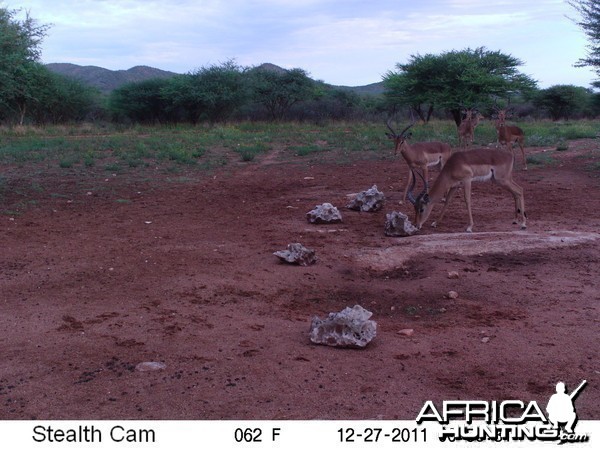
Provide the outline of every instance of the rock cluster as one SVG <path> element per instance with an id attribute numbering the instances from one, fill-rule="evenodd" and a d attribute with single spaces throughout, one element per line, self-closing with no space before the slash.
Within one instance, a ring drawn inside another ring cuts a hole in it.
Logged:
<path id="1" fill-rule="evenodd" d="M 315 263 L 317 259 L 315 255 L 315 251 L 307 248 L 299 243 L 292 243 L 287 245 L 287 250 L 279 251 L 272 253 L 283 261 L 292 264 L 297 264 L 303 266 L 307 266 Z"/>
<path id="2" fill-rule="evenodd" d="M 413 225 L 405 214 L 398 212 L 394 211 L 394 212 L 386 214 L 386 218 L 385 227 L 384 231 L 386 236 L 401 237 L 410 236 L 418 232 L 418 229 Z"/>
<path id="3" fill-rule="evenodd" d="M 311 342 L 324 345 L 340 347 L 363 348 L 376 336 L 377 325 L 375 321 L 369 319 L 373 314 L 359 305 L 355 305 L 352 309 L 348 307 L 338 313 L 331 313 L 324 319 L 315 316 L 312 320 L 309 334 Z"/>
<path id="4" fill-rule="evenodd" d="M 385 198 L 384 194 L 378 190 L 377 186 L 373 185 L 370 189 L 358 193 L 350 202 L 346 207 L 349 209 L 366 212 L 372 212 L 380 210 L 383 206 Z"/>
<path id="5" fill-rule="evenodd" d="M 330 223 L 338 223 L 342 221 L 342 216 L 338 209 L 330 203 L 324 203 L 317 206 L 306 214 L 307 220 L 311 223 L 317 224 Z"/>

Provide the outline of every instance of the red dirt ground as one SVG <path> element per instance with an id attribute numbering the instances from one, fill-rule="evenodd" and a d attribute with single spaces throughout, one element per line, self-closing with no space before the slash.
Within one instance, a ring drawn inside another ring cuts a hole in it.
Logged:
<path id="1" fill-rule="evenodd" d="M 529 222 L 525 233 L 512 224 L 513 198 L 496 186 L 478 183 L 473 190 L 474 234 L 465 234 L 466 212 L 462 199 L 456 199 L 443 224 L 410 238 L 389 238 L 382 233 L 386 211 L 409 211 L 409 205 L 399 205 L 406 169 L 402 162 L 372 161 L 350 165 L 278 161 L 274 155 L 251 163 L 237 163 L 175 184 L 146 176 L 90 174 L 62 169 L 19 177 L 14 167 L 3 166 L 7 188 L 0 198 L 0 210 L 10 210 L 24 193 L 37 202 L 18 215 L 0 215 L 0 419 L 414 419 L 426 400 L 535 400 L 544 408 L 558 381 L 564 381 L 570 391 L 585 378 L 589 383 L 575 402 L 580 420 L 600 419 L 599 307 L 600 293 L 600 180 L 582 155 L 598 149 L 598 140 L 571 142 L 571 150 L 551 155 L 560 162 L 522 171 L 519 154 L 514 179 L 524 188 Z M 307 336 L 312 316 L 321 316 L 357 304 L 369 309 L 378 325 L 378 337 L 363 351 L 312 345 Z M 387 195 L 386 207 L 375 214 L 345 210 L 346 195 L 375 185 Z M 309 267 L 284 265 L 272 253 L 298 241 L 317 252 L 318 263 Z M 308 224 L 304 214 L 323 201 L 340 207 L 344 223 L 329 226 Z M 134 369 L 138 362 L 164 361 L 164 370 L 143 372 Z M 450 289 L 459 293 L 457 300 L 445 298 Z M 457 280 L 447 277 L 452 270 L 459 273 Z M 413 328 L 412 337 L 398 333 Z"/>

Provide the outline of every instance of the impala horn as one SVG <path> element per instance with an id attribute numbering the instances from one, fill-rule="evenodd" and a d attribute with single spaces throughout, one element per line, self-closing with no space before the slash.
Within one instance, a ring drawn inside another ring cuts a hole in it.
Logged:
<path id="1" fill-rule="evenodd" d="M 412 177 L 412 181 L 407 193 L 407 198 L 410 202 L 412 205 L 416 207 L 416 199 L 413 194 L 413 190 L 415 186 L 416 182 L 416 179 L 414 169 L 411 168 Z"/>
<path id="2" fill-rule="evenodd" d="M 390 118 L 386 121 L 386 125 L 387 127 L 391 132 L 394 137 L 396 137 L 398 136 L 395 131 L 391 126 L 390 121 L 391 123 L 391 118 Z"/>
<path id="3" fill-rule="evenodd" d="M 426 194 L 428 194 L 429 190 L 429 186 L 427 181 L 421 173 L 422 172 L 417 171 L 417 173 L 423 182 L 424 187 L 422 192 L 419 194 L 417 198 L 421 198 Z"/>
<path id="4" fill-rule="evenodd" d="M 416 123 L 414 120 L 399 133 L 396 133 L 394 129 L 391 126 L 391 118 L 386 121 L 386 125 L 388 128 L 392 133 L 394 137 L 401 137 Z"/>
<path id="5" fill-rule="evenodd" d="M 414 197 L 413 190 L 416 184 L 415 170 L 411 168 L 412 177 L 412 181 L 407 193 L 407 198 L 416 208 L 417 200 L 421 198 L 428 193 L 429 189 L 428 183 L 427 183 L 422 174 L 418 171 L 416 172 L 419 176 L 423 182 L 424 188 L 422 192 L 418 194 L 416 198 Z"/>

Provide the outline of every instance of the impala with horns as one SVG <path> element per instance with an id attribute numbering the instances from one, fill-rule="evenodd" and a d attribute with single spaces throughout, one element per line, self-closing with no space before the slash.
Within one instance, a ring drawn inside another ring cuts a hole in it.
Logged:
<path id="1" fill-rule="evenodd" d="M 402 200 L 406 200 L 409 187 L 415 181 L 413 169 L 420 169 L 423 173 L 426 185 L 428 181 L 428 167 L 439 165 L 441 170 L 452 153 L 452 150 L 449 144 L 437 141 L 416 143 L 411 145 L 408 141 L 412 134 L 407 132 L 415 123 L 414 121 L 406 127 L 400 133 L 396 133 L 392 128 L 389 119 L 386 124 L 391 133 L 386 133 L 387 137 L 394 141 L 395 147 L 394 152 L 395 156 L 399 150 L 408 165 L 409 169 L 409 175 L 408 179 Z"/>
<path id="2" fill-rule="evenodd" d="M 527 163 L 524 151 L 524 133 L 522 129 L 516 126 L 506 124 L 507 110 L 495 108 L 497 120 L 496 121 L 496 126 L 498 137 L 498 145 L 501 146 L 505 145 L 508 151 L 512 154 L 513 152 L 513 143 L 515 142 L 519 145 L 522 155 L 524 167 L 524 170 L 527 170 Z"/>
<path id="3" fill-rule="evenodd" d="M 476 109 L 469 108 L 465 110 L 465 118 L 461 122 L 458 128 L 459 146 L 462 148 L 466 148 L 473 144 L 474 136 L 474 131 L 483 117 Z"/>
<path id="4" fill-rule="evenodd" d="M 470 151 L 454 153 L 446 163 L 429 191 L 426 186 L 416 199 L 412 191 L 416 183 L 411 184 L 409 199 L 414 205 L 416 213 L 416 226 L 420 229 L 431 213 L 433 206 L 446 196 L 446 200 L 438 220 L 432 223 L 433 228 L 441 222 L 452 197 L 457 188 L 462 184 L 464 188 L 464 197 L 467 208 L 469 221 L 466 231 L 472 233 L 473 221 L 471 207 L 471 184 L 475 181 L 489 181 L 494 182 L 512 194 L 515 202 L 515 218 L 513 223 L 520 223 L 522 229 L 526 229 L 526 217 L 523 190 L 512 178 L 512 172 L 514 159 L 512 154 L 498 149 L 475 149 Z"/>

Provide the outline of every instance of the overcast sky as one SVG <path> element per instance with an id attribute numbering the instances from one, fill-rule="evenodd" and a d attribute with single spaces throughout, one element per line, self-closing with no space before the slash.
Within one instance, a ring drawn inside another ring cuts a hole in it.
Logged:
<path id="1" fill-rule="evenodd" d="M 286 68 L 303 68 L 312 78 L 336 85 L 358 86 L 381 81 L 383 75 L 416 54 L 438 53 L 483 46 L 490 50 L 500 50 L 524 61 L 520 71 L 535 78 L 543 88 L 556 84 L 573 84 L 587 87 L 597 76 L 588 68 L 574 68 L 572 64 L 585 55 L 587 40 L 580 28 L 567 17 L 577 18 L 577 12 L 562 0 L 302 0 L 1 0 L 1 7 L 26 10 L 41 24 L 52 25 L 42 45 L 44 63 L 59 62 L 98 66 L 114 70 L 146 65 L 179 73 L 185 73 L 233 59 L 241 66 L 254 66 L 267 62 Z"/>

